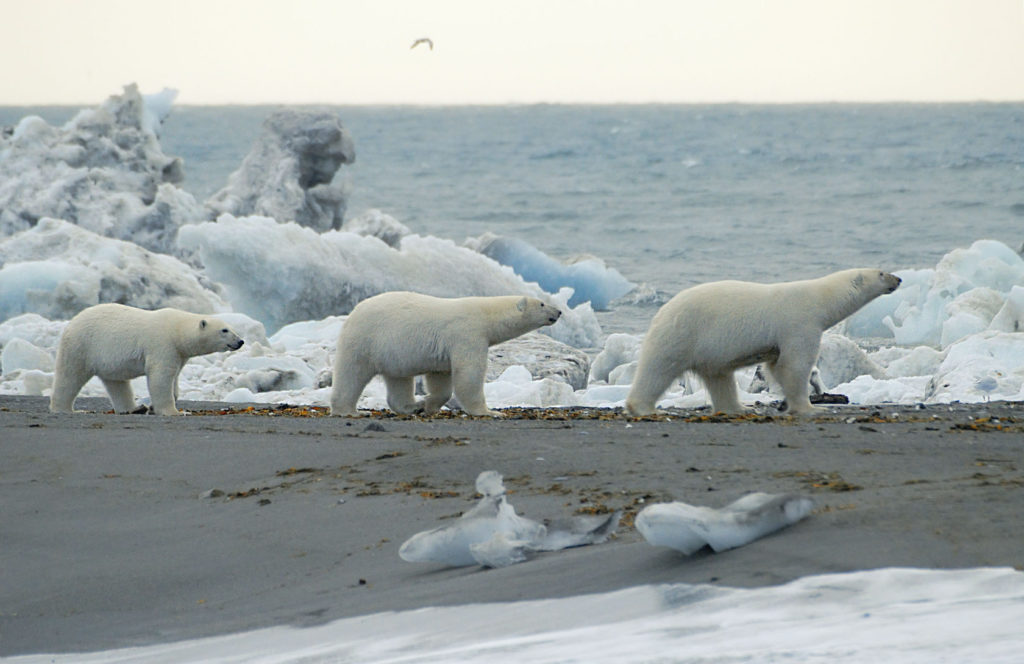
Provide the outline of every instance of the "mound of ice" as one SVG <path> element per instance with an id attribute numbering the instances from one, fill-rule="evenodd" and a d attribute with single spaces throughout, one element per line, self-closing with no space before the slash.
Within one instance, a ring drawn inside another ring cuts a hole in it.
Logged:
<path id="1" fill-rule="evenodd" d="M 484 389 L 486 401 L 492 408 L 514 406 L 544 408 L 559 405 L 572 405 L 575 401 L 573 388 L 561 380 L 550 378 L 534 379 L 529 370 L 522 366 L 515 365 L 507 368 L 495 381 L 486 383 Z"/>
<path id="2" fill-rule="evenodd" d="M 3 345 L 0 354 L 0 372 L 6 375 L 18 370 L 36 370 L 46 372 L 52 372 L 54 367 L 54 357 L 48 351 L 37 346 L 26 340 L 19 338 L 14 338 Z"/>
<path id="3" fill-rule="evenodd" d="M 69 222 L 44 217 L 31 229 L 5 239 L 0 244 L 0 320 L 30 312 L 52 319 L 69 319 L 86 307 L 101 302 L 118 302 L 149 309 L 171 306 L 199 313 L 226 312 L 230 307 L 219 295 L 216 287 L 190 267 L 174 257 L 148 251 L 133 243 L 101 237 Z"/>
<path id="4" fill-rule="evenodd" d="M 717 552 L 742 546 L 799 521 L 809 514 L 814 504 L 809 498 L 790 494 L 751 493 L 720 509 L 691 505 L 680 502 L 653 505 L 645 508 L 637 516 L 635 524 L 637 529 L 651 545 L 669 547 L 689 555 L 707 545 Z"/>
<path id="5" fill-rule="evenodd" d="M 208 276 L 222 284 L 233 307 L 262 321 L 272 331 L 288 323 L 347 313 L 361 300 L 384 291 L 411 290 L 441 297 L 523 294 L 544 298 L 564 311 L 560 321 L 543 332 L 577 348 L 595 345 L 601 337 L 600 327 L 589 305 L 584 304 L 571 311 L 563 305 L 570 295 L 569 291 L 552 296 L 523 281 L 510 270 L 477 253 L 436 237 L 406 236 L 398 249 L 378 239 L 341 231 L 319 233 L 294 223 L 279 223 L 266 217 L 237 218 L 226 213 L 213 222 L 183 226 L 177 240 L 184 249 L 196 250 Z"/>
<path id="6" fill-rule="evenodd" d="M 978 240 L 968 249 L 955 249 L 945 256 L 934 269 L 900 271 L 896 273 L 904 281 L 894 293 L 876 299 L 849 318 L 840 328 L 853 337 L 893 338 L 899 345 L 928 345 L 945 347 L 967 336 L 989 329 L 993 325 L 1003 331 L 1021 318 L 1010 312 L 1000 316 L 1014 288 L 1024 285 L 1024 258 L 1002 243 L 994 240 Z"/>
<path id="7" fill-rule="evenodd" d="M 875 378 L 882 378 L 886 376 L 886 371 L 852 340 L 844 336 L 828 332 L 822 335 L 821 344 L 817 366 L 821 383 L 826 390 L 862 375 L 868 375 Z"/>
<path id="8" fill-rule="evenodd" d="M 398 247 L 403 237 L 411 234 L 410 229 L 393 217 L 377 209 L 370 209 L 355 218 L 345 221 L 340 230 L 362 235 L 376 237 L 392 247 Z"/>
<path id="9" fill-rule="evenodd" d="M 52 127 L 36 115 L 23 118 L 8 138 L 0 131 L 0 236 L 29 229 L 46 216 L 64 219 L 100 235 L 131 241 L 156 252 L 172 253 L 176 231 L 181 224 L 206 218 L 204 210 L 191 195 L 176 186 L 184 178 L 181 160 L 163 154 L 155 131 L 174 97 L 174 90 L 144 100 L 134 84 L 125 87 L 123 95 L 113 96 L 97 109 L 82 111 L 62 127 Z"/>
<path id="10" fill-rule="evenodd" d="M 547 292 L 554 293 L 565 287 L 571 287 L 574 292 L 569 302 L 570 307 L 589 301 L 596 310 L 606 310 L 611 301 L 628 293 L 635 285 L 623 277 L 617 270 L 607 267 L 601 259 L 594 257 L 585 257 L 566 265 L 557 261 L 521 239 L 487 233 L 479 238 L 468 240 L 466 245 L 504 265 L 509 266 L 527 282 L 535 282 Z"/>
<path id="11" fill-rule="evenodd" d="M 517 515 L 514 509 L 507 501 L 501 475 L 495 471 L 483 471 L 476 479 L 476 490 L 483 496 L 477 504 L 453 523 L 434 529 L 417 533 L 403 543 L 399 551 L 400 558 L 409 562 L 433 562 L 457 567 L 478 564 L 488 567 L 501 567 L 525 561 L 531 552 L 549 551 L 604 542 L 616 530 L 620 514 L 616 513 L 608 517 L 578 519 L 547 527 L 540 523 Z"/>
<path id="12" fill-rule="evenodd" d="M 51 319 L 69 319 L 81 309 L 103 302 L 118 302 L 146 309 L 172 307 L 200 313 L 225 312 L 231 308 L 219 295 L 217 287 L 189 266 L 174 257 L 151 252 L 133 243 L 104 237 L 62 220 L 43 218 L 33 227 L 0 241 L 0 320 L 26 312 L 34 312 Z"/>
<path id="13" fill-rule="evenodd" d="M 533 378 L 542 379 L 550 377 L 566 383 L 574 390 L 586 389 L 590 363 L 588 356 L 582 351 L 538 332 L 531 332 L 492 347 L 488 351 L 488 368 L 486 377 L 489 382 L 495 380 L 510 367 L 515 366 L 525 367 Z"/>
<path id="14" fill-rule="evenodd" d="M 231 174 L 227 185 L 205 202 L 213 217 L 225 213 L 236 216 L 254 215 L 271 217 L 282 222 L 293 222 L 322 231 L 341 228 L 347 197 L 344 185 L 333 182 L 340 165 L 355 162 L 355 151 L 351 136 L 335 114 L 287 110 L 274 113 L 264 122 L 263 131 L 237 171 Z"/>
<path id="15" fill-rule="evenodd" d="M 45 349 L 55 356 L 56 348 L 67 321 L 52 321 L 33 312 L 12 317 L 0 322 L 0 347 L 6 346 L 12 339 L 21 339 L 27 341 L 37 347 Z"/>
<path id="16" fill-rule="evenodd" d="M 608 336 L 601 352 L 596 356 L 591 365 L 591 379 L 595 381 L 602 381 L 619 384 L 610 377 L 615 368 L 637 362 L 642 341 L 642 336 L 620 333 L 613 333 Z"/>

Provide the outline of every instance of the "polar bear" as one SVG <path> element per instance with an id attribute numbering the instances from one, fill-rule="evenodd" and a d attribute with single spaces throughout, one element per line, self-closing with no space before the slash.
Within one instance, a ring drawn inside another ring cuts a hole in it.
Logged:
<path id="1" fill-rule="evenodd" d="M 150 311 L 114 303 L 94 305 L 80 312 L 67 324 L 59 342 L 50 410 L 54 412 L 71 412 L 78 393 L 90 378 L 97 376 L 102 380 L 116 412 L 131 412 L 135 407 L 130 379 L 146 374 L 153 412 L 162 415 L 177 415 L 178 376 L 185 362 L 192 357 L 220 351 L 237 350 L 245 342 L 220 319 L 168 308 Z"/>
<path id="2" fill-rule="evenodd" d="M 675 379 L 688 370 L 700 376 L 708 391 L 715 411 L 734 413 L 742 411 L 733 375 L 735 369 L 762 362 L 781 386 L 791 415 L 815 411 L 809 400 L 809 378 L 818 355 L 822 333 L 880 295 L 893 292 L 902 281 L 896 276 L 876 269 L 850 269 L 816 279 L 772 284 L 726 281 L 702 284 L 678 293 L 657 312 L 642 343 L 637 371 L 626 401 L 627 412 L 637 416 L 653 413 L 658 399 Z"/>
<path id="3" fill-rule="evenodd" d="M 538 299 L 519 296 L 441 298 L 404 291 L 394 291 L 377 295 L 362 301 L 353 308 L 340 333 L 334 366 L 331 405 L 331 415 L 355 415 L 357 402 L 366 384 L 376 375 L 383 375 L 387 390 L 387 403 L 396 413 L 435 412 L 448 402 L 453 392 L 464 410 L 471 415 L 501 416 L 488 408 L 484 396 L 488 347 L 556 322 L 562 314 L 558 309 Z M 414 377 L 425 374 L 428 395 L 418 403 L 414 397 Z"/>

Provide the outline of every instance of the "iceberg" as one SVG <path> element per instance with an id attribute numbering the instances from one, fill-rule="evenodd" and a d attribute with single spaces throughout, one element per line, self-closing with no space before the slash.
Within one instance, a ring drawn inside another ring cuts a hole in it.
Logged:
<path id="1" fill-rule="evenodd" d="M 340 165 L 355 162 L 355 148 L 351 137 L 335 114 L 287 110 L 274 113 L 264 122 L 263 131 L 237 171 L 230 175 L 227 185 L 205 202 L 211 218 L 223 214 L 238 216 L 267 216 L 282 222 L 292 222 L 318 230 L 335 230 L 341 227 L 346 206 L 347 193 L 343 184 L 333 182 Z"/>
<path id="2" fill-rule="evenodd" d="M 601 259 L 590 256 L 581 258 L 567 265 L 562 264 L 521 239 L 487 233 L 480 237 L 467 241 L 466 245 L 504 265 L 509 266 L 527 282 L 535 282 L 548 293 L 557 293 L 561 288 L 568 287 L 575 291 L 569 301 L 571 307 L 588 301 L 595 310 L 606 310 L 611 302 L 632 290 L 635 285 L 623 277 L 617 270 L 607 267 Z"/>
<path id="3" fill-rule="evenodd" d="M 955 249 L 942 258 L 934 269 L 896 271 L 904 281 L 897 291 L 871 302 L 840 325 L 839 329 L 852 337 L 893 339 L 898 345 L 924 345 L 946 347 L 965 337 L 987 329 L 994 324 L 1008 332 L 1015 319 L 1011 313 L 1000 315 L 1014 289 L 1024 286 L 1024 258 L 1005 244 L 994 240 L 978 240 L 968 248 Z"/>
<path id="4" fill-rule="evenodd" d="M 173 253 L 175 235 L 180 224 L 207 218 L 202 206 L 178 186 L 185 177 L 181 159 L 164 155 L 155 130 L 169 109 L 175 91 L 167 91 L 151 98 L 143 98 L 134 83 L 96 109 L 82 111 L 62 127 L 53 127 L 37 116 L 24 117 L 8 137 L 0 131 L 0 237 L 30 229 L 46 217 L 60 218 L 103 236 L 130 241 L 154 252 Z"/>

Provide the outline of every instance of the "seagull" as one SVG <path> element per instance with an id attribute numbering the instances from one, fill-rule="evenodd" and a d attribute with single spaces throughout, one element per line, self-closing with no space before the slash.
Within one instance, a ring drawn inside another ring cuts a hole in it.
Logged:
<path id="1" fill-rule="evenodd" d="M 433 51 L 433 41 L 429 38 L 419 38 L 414 41 L 410 47 L 410 49 L 413 49 L 419 45 L 424 43 L 428 45 L 430 50 Z"/>

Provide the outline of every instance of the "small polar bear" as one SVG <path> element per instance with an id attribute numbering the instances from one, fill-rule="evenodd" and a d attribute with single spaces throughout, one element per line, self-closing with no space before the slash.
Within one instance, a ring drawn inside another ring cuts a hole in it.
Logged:
<path id="1" fill-rule="evenodd" d="M 236 350 L 245 342 L 220 319 L 168 308 L 150 311 L 114 303 L 90 306 L 73 317 L 66 327 L 59 342 L 50 408 L 51 412 L 71 412 L 78 393 L 90 378 L 97 376 L 102 380 L 116 412 L 130 412 L 136 408 L 129 380 L 146 374 L 153 412 L 160 415 L 178 415 L 176 403 L 179 373 L 189 358 L 214 352 Z"/>
<path id="2" fill-rule="evenodd" d="M 809 400 L 809 379 L 817 359 L 822 333 L 879 296 L 893 292 L 902 281 L 896 276 L 876 269 L 850 269 L 816 279 L 772 284 L 726 281 L 702 284 L 678 293 L 657 312 L 642 343 L 637 371 L 626 402 L 627 411 L 634 416 L 649 415 L 672 381 L 688 371 L 697 374 L 705 384 L 716 412 L 736 413 L 742 411 L 733 374 L 736 369 L 762 362 L 782 388 L 790 414 L 805 414 L 815 411 Z"/>
<path id="3" fill-rule="evenodd" d="M 345 322 L 339 337 L 333 372 L 331 415 L 357 415 L 357 402 L 368 382 L 376 375 L 383 375 L 387 390 L 387 403 L 396 413 L 437 412 L 455 394 L 464 411 L 472 415 L 501 416 L 488 408 L 483 394 L 489 347 L 556 322 L 562 314 L 558 309 L 536 298 L 517 296 L 442 298 L 404 291 L 395 291 L 377 295 L 357 303 Z M 418 403 L 414 396 L 414 377 L 424 374 L 428 395 Z"/>

